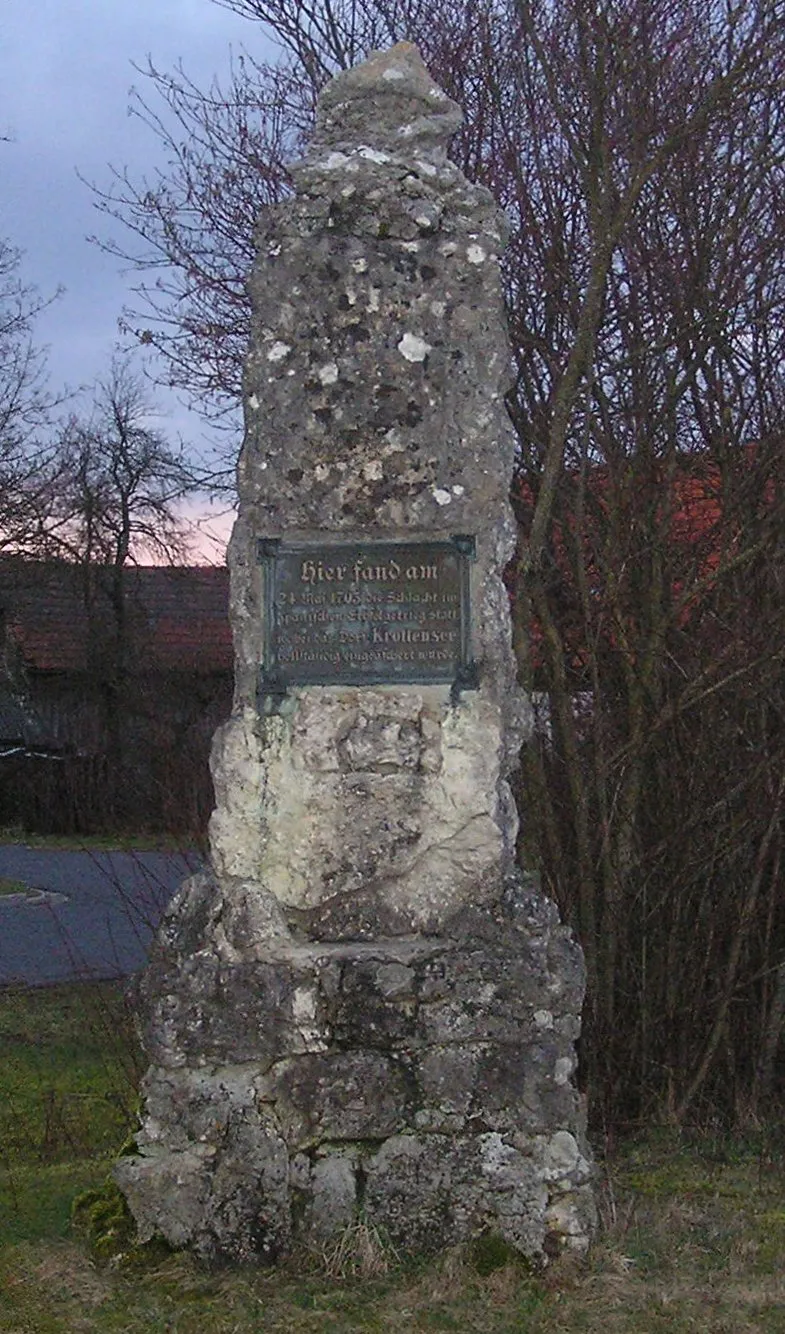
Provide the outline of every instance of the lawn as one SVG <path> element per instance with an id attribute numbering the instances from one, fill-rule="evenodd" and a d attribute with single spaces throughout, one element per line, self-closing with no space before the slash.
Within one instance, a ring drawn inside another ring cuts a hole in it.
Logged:
<path id="1" fill-rule="evenodd" d="M 73 851 L 157 851 L 178 853 L 190 850 L 196 840 L 180 838 L 166 834 L 113 833 L 99 834 L 40 834 L 31 832 L 20 825 L 0 825 L 0 844 L 19 844 L 32 848 Z"/>
<path id="2" fill-rule="evenodd" d="M 105 985 L 0 991 L 0 1333 L 5 1334 L 242 1334 L 246 1331 L 341 1334 L 350 1331 L 459 1331 L 465 1334 L 659 1334 L 664 1331 L 716 1334 L 785 1334 L 785 1149 L 782 1136 L 759 1129 L 744 1139 L 659 1132 L 627 1144 L 604 1166 L 598 1185 L 603 1228 L 586 1263 L 559 1263 L 540 1274 L 489 1247 L 463 1247 L 426 1264 L 402 1263 L 359 1229 L 327 1255 L 304 1257 L 284 1268 L 211 1271 L 184 1254 L 168 1254 L 160 1248 L 124 1252 L 109 1261 L 96 1258 L 86 1237 L 69 1225 L 73 1197 L 105 1182 L 111 1160 L 133 1125 L 140 1057 L 120 988 Z"/>
<path id="3" fill-rule="evenodd" d="M 0 875 L 0 896 L 6 896 L 22 894 L 27 894 L 29 890 L 29 886 L 19 880 L 6 877 Z"/>

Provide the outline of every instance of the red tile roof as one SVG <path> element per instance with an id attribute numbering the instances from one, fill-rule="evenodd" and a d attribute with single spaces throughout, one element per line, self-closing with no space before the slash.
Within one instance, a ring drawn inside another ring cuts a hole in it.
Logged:
<path id="1" fill-rule="evenodd" d="M 129 567 L 124 571 L 125 601 L 132 655 L 140 670 L 191 671 L 203 672 L 231 671 L 234 662 L 228 615 L 229 573 L 225 567 Z M 13 558 L 0 559 L 0 613 L 29 670 L 53 672 L 81 672 L 89 669 L 90 627 L 86 598 L 91 597 L 94 603 L 93 626 L 103 627 L 111 632 L 114 620 L 108 596 L 110 571 L 100 567 L 89 570 L 59 562 L 36 562 Z"/>

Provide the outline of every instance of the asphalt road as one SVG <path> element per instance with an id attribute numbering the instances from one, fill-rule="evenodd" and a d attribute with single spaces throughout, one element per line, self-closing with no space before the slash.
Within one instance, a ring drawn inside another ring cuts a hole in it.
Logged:
<path id="1" fill-rule="evenodd" d="M 143 966 L 147 949 L 165 906 L 183 879 L 200 864 L 196 856 L 150 852 L 104 852 L 45 850 L 14 844 L 0 846 L 0 875 L 30 886 L 27 895 L 0 895 L 0 987 L 16 984 L 39 985 L 83 979 L 93 980 L 124 977 Z"/>

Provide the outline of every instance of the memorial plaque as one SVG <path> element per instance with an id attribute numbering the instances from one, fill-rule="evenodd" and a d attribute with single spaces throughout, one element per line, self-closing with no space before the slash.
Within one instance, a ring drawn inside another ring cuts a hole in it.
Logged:
<path id="1" fill-rule="evenodd" d="M 469 567 L 474 554 L 474 538 L 458 535 L 447 541 L 300 543 L 261 539 L 258 552 L 265 569 L 265 656 L 260 679 L 260 694 L 283 694 L 289 685 L 376 684 L 451 682 L 459 690 L 475 685 L 469 654 Z"/>

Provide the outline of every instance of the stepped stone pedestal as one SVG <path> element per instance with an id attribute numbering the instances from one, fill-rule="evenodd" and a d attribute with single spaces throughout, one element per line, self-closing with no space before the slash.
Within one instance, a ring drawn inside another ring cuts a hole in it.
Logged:
<path id="1" fill-rule="evenodd" d="M 240 510 L 230 547 L 236 686 L 233 714 L 214 742 L 210 870 L 187 881 L 168 911 L 138 989 L 144 1043 L 150 1062 L 138 1151 L 115 1168 L 143 1238 L 157 1233 L 208 1258 L 273 1260 L 299 1246 L 321 1245 L 361 1218 L 404 1251 L 431 1251 L 490 1229 L 532 1258 L 587 1246 L 593 1219 L 591 1168 L 573 1070 L 585 976 L 581 952 L 552 905 L 514 865 L 517 818 L 508 783 L 528 722 L 528 704 L 516 684 L 503 570 L 515 547 L 508 493 L 514 445 L 502 398 L 511 373 L 497 270 L 505 224 L 488 191 L 469 183 L 445 155 L 462 113 L 432 81 L 414 46 L 400 45 L 335 78 L 321 97 L 310 152 L 293 170 L 297 194 L 262 217 L 252 282 L 253 330 L 246 371 L 246 434 L 238 471 Z"/>

